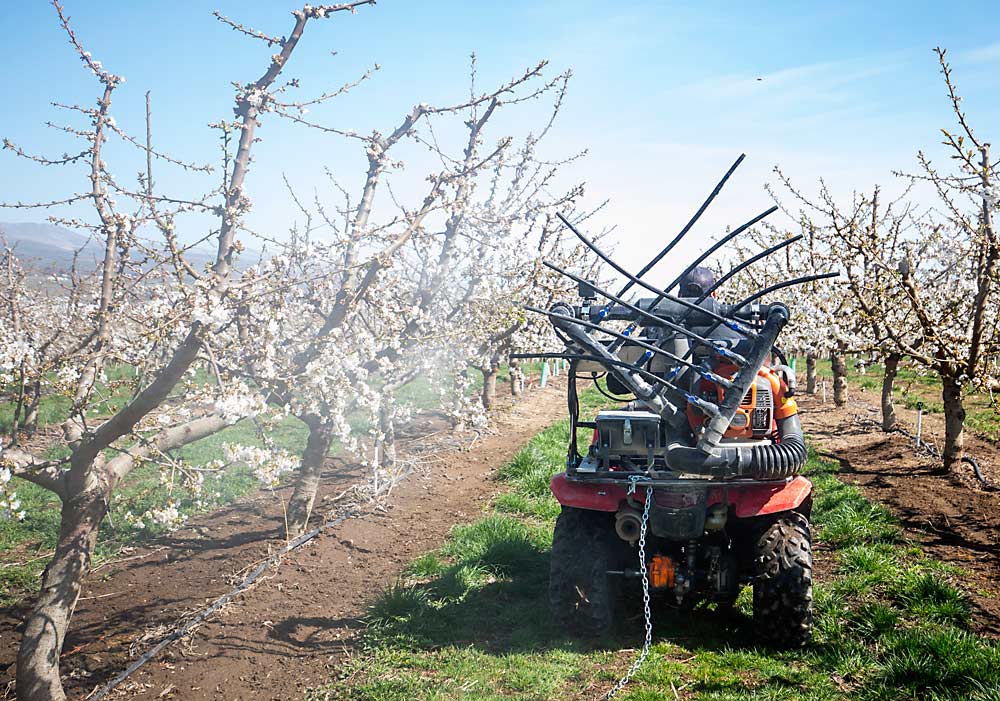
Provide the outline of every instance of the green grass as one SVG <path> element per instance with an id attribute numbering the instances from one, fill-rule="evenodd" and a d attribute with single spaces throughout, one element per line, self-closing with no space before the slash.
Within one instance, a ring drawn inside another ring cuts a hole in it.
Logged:
<path id="1" fill-rule="evenodd" d="M 735 617 L 705 609 L 679 614 L 658 607 L 654 621 L 654 642 L 649 659 L 619 698 L 633 700 L 674 699 L 671 682 L 685 699 L 717 700 L 938 699 L 997 701 L 1000 697 L 1000 645 L 969 632 L 970 610 L 967 598 L 953 583 L 957 569 L 923 557 L 919 549 L 904 541 L 891 514 L 836 478 L 836 464 L 811 454 L 807 470 L 816 487 L 813 521 L 818 558 L 826 559 L 835 575 L 817 584 L 814 644 L 806 650 L 777 653 L 752 644 L 749 589 L 740 596 Z M 360 701 L 555 700 L 599 697 L 628 667 L 641 644 L 641 620 L 635 599 L 628 601 L 620 628 L 610 640 L 582 642 L 566 638 L 549 624 L 547 604 L 548 552 L 557 505 L 545 486 L 548 476 L 562 469 L 569 426 L 562 422 L 537 435 L 497 475 L 507 487 L 478 522 L 454 528 L 445 546 L 416 560 L 397 583 L 373 602 L 368 614 L 364 650 L 349 661 L 338 678 L 309 693 L 306 698 Z"/>
<path id="2" fill-rule="evenodd" d="M 93 392 L 93 400 L 88 411 L 88 416 L 101 417 L 113 414 L 127 404 L 133 396 L 137 379 L 134 367 L 117 363 L 106 368 L 103 380 L 96 383 Z M 72 398 L 65 394 L 48 392 L 42 395 L 38 409 L 38 428 L 59 424 L 67 419 L 72 405 Z M 0 386 L 0 397 L 6 397 L 7 401 L 0 401 L 0 434 L 9 433 L 12 427 L 15 408 L 14 396 L 17 388 L 13 386 Z M 213 381 L 202 367 L 196 371 L 194 382 L 200 384 L 204 384 Z M 23 414 L 19 420 L 25 420 Z"/>
<path id="3" fill-rule="evenodd" d="M 425 374 L 417 377 L 412 381 L 397 390 L 397 397 L 401 403 L 417 410 L 434 409 L 440 407 L 440 396 L 435 387 L 450 387 L 454 380 L 454 375 L 446 375 L 432 376 Z M 466 390 L 469 397 L 478 394 L 482 391 L 484 379 L 481 372 L 470 370 L 472 380 Z M 497 373 L 497 394 L 504 392 L 504 386 L 510 383 L 510 370 L 508 365 L 502 364 Z M 541 374 L 542 362 L 522 362 L 522 369 L 526 377 L 535 377 Z"/>
<path id="4" fill-rule="evenodd" d="M 982 407 L 973 406 L 967 408 L 967 413 L 965 425 L 969 429 L 994 441 L 1000 441 L 1000 413 L 991 406 Z"/>

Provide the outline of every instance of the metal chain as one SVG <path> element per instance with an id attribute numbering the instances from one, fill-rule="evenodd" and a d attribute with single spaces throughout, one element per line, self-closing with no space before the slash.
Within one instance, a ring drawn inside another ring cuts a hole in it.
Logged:
<path id="1" fill-rule="evenodd" d="M 606 695 L 605 700 L 611 699 L 615 696 L 627 685 L 643 663 L 648 655 L 650 649 L 652 637 L 652 627 L 650 605 L 649 583 L 645 555 L 645 545 L 649 516 L 650 507 L 653 497 L 653 486 L 647 486 L 639 539 L 639 565 L 642 582 L 645 631 L 645 640 L 640 654 L 624 675 Z M 632 495 L 636 491 L 637 482 L 640 476 L 632 476 L 628 495 Z"/>

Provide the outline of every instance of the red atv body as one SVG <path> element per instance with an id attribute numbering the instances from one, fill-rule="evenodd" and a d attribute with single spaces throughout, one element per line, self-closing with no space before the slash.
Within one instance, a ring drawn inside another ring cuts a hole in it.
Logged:
<path id="1" fill-rule="evenodd" d="M 797 476 L 790 480 L 777 483 L 761 483 L 745 485 L 713 486 L 708 489 L 707 507 L 726 503 L 734 518 L 745 519 L 799 510 L 808 513 L 808 502 L 811 498 L 812 484 L 806 477 Z M 598 484 L 569 480 L 565 472 L 560 472 L 553 477 L 550 483 L 550 489 L 561 506 L 591 511 L 617 513 L 628 501 L 628 486 L 621 484 Z M 632 497 L 637 503 L 645 503 L 645 493 L 639 489 Z M 655 497 L 666 506 L 668 497 L 665 493 L 657 494 L 654 488 Z"/>

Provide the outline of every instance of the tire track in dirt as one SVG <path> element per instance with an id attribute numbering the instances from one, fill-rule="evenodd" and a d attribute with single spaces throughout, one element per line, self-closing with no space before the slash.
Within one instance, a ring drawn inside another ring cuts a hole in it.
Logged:
<path id="1" fill-rule="evenodd" d="M 474 520 L 498 488 L 491 475 L 535 434 L 565 416 L 565 396 L 561 381 L 532 392 L 520 403 L 500 408 L 489 434 L 459 436 L 466 449 L 447 448 L 394 489 L 387 507 L 341 525 L 290 554 L 255 586 L 197 629 L 190 639 L 177 642 L 131 676 L 108 698 L 241 699 L 295 699 L 333 675 L 340 660 L 351 653 L 366 605 L 417 556 L 442 544 L 453 525 Z M 264 494 L 193 521 L 187 528 L 137 551 L 130 561 L 108 566 L 89 576 L 63 654 L 63 677 L 69 698 L 82 699 L 121 670 L 169 631 L 231 588 L 239 570 L 257 562 L 283 543 L 272 538 L 284 522 L 278 500 Z M 20 624 L 28 609 L 0 611 L 0 700 L 13 675 Z M 332 459 L 318 499 L 330 499 L 364 478 L 358 467 Z M 419 443 L 421 435 L 440 433 L 441 422 L 429 420 L 400 436 Z"/>

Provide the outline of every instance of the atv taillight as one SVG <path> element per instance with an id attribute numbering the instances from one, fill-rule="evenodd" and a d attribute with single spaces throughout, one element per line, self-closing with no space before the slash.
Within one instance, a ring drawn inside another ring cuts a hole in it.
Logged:
<path id="1" fill-rule="evenodd" d="M 673 588 L 675 580 L 675 569 L 672 561 L 668 556 L 662 555 L 654 555 L 650 563 L 649 570 L 649 578 L 650 586 L 655 589 Z"/>

